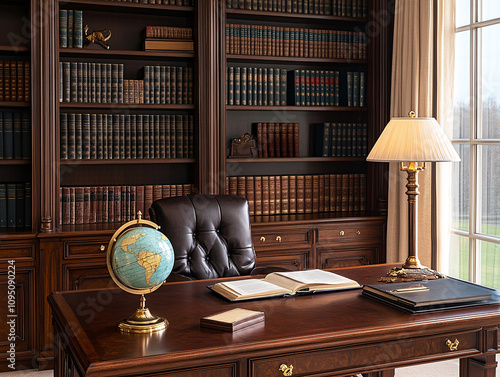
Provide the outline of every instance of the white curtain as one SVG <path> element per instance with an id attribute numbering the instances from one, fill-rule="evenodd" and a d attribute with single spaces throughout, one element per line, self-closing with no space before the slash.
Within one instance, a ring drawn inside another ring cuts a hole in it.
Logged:
<path id="1" fill-rule="evenodd" d="M 395 6 L 395 18 L 391 99 L 391 117 L 408 116 L 408 112 L 412 110 L 420 117 L 436 117 L 439 123 L 448 118 L 447 111 L 452 111 L 453 73 L 453 47 L 449 41 L 454 39 L 454 1 L 446 0 L 397 0 Z M 437 189 L 433 181 L 444 182 L 443 168 L 435 171 L 433 164 L 427 164 L 427 169 L 418 174 L 419 191 L 418 204 L 418 240 L 420 261 L 427 266 L 432 266 L 432 234 L 442 233 L 442 221 L 430 221 L 437 216 L 448 217 L 449 213 L 442 201 L 441 189 Z M 389 172 L 387 255 L 387 262 L 403 262 L 408 255 L 408 206 L 406 192 L 406 172 L 400 172 L 398 164 L 391 162 Z M 438 247 L 447 247 L 443 237 L 439 237 Z M 440 224 L 439 230 L 431 228 Z M 438 179 L 432 179 L 435 174 Z"/>

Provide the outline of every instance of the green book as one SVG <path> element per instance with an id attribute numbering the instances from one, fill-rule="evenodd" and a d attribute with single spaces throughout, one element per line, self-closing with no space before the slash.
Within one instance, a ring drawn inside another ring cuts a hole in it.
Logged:
<path id="1" fill-rule="evenodd" d="M 15 228 L 16 226 L 16 185 L 15 183 L 10 183 L 6 185 L 7 193 L 7 227 L 10 228 Z"/>
<path id="2" fill-rule="evenodd" d="M 3 183 L 0 183 L 0 228 L 6 228 L 8 220 L 7 215 L 7 185 Z"/>
<path id="3" fill-rule="evenodd" d="M 331 148 L 330 143 L 331 139 L 330 132 L 330 127 L 331 129 L 330 123 L 320 123 L 314 125 L 315 141 L 315 156 L 320 157 L 329 157 Z"/>

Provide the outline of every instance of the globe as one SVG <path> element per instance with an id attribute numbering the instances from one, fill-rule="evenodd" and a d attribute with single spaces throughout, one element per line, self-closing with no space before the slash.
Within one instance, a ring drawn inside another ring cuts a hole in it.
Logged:
<path id="1" fill-rule="evenodd" d="M 132 333 L 147 333 L 164 330 L 168 325 L 168 319 L 153 315 L 145 305 L 146 300 L 144 295 L 158 289 L 170 274 L 174 263 L 174 252 L 171 244 L 167 237 L 158 230 L 159 226 L 153 222 L 141 219 L 142 212 L 138 211 L 138 219 L 127 222 L 116 231 L 110 240 L 107 252 L 107 267 L 112 279 L 120 288 L 129 293 L 141 295 L 140 304 L 133 315 L 120 321 L 117 326 L 120 331 Z"/>
<path id="2" fill-rule="evenodd" d="M 159 231 L 155 229 L 146 227 L 136 227 L 126 231 L 119 236 L 113 248 L 111 262 L 112 270 L 123 285 L 134 290 L 153 290 L 163 283 L 170 274 L 172 270 L 174 261 L 174 254 L 172 246 L 168 238 Z"/>

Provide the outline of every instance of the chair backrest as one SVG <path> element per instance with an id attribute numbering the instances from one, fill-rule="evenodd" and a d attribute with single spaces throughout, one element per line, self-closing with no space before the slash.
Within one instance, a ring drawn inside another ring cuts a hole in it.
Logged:
<path id="1" fill-rule="evenodd" d="M 155 201 L 149 210 L 151 220 L 160 226 L 160 230 L 165 234 L 172 244 L 175 255 L 175 262 L 172 272 L 196 279 L 203 279 L 244 275 L 249 275 L 254 268 L 256 257 L 252 240 L 247 199 L 233 195 L 205 195 L 197 194 L 192 195 L 168 198 Z"/>

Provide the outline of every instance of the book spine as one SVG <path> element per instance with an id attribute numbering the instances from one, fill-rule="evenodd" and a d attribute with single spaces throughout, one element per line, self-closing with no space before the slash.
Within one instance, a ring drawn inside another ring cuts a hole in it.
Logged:
<path id="1" fill-rule="evenodd" d="M 16 226 L 16 184 L 8 183 L 7 185 L 6 183 L 7 197 L 7 227 L 10 228 L 15 228 Z"/>
<path id="2" fill-rule="evenodd" d="M 59 10 L 59 47 L 64 48 L 68 47 L 68 11 L 66 10 Z"/>
<path id="3" fill-rule="evenodd" d="M 80 10 L 74 10 L 73 14 L 74 20 L 73 19 L 74 27 L 73 39 L 74 48 L 83 48 L 83 12 Z"/>

